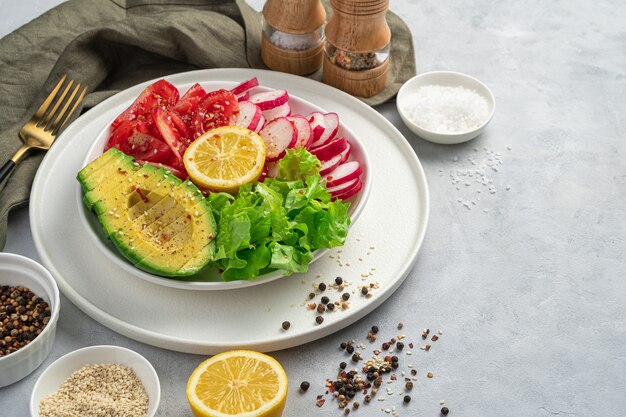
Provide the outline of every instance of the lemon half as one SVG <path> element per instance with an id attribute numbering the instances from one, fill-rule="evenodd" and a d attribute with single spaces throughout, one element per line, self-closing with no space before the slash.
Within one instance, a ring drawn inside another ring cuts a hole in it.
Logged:
<path id="1" fill-rule="evenodd" d="M 194 183 L 199 187 L 210 191 L 236 193 L 240 186 L 257 180 L 263 169 L 266 153 L 264 140 L 256 133 L 243 127 L 225 126 L 208 131 L 193 142 L 184 153 L 183 162 L 189 176 Z"/>
<path id="2" fill-rule="evenodd" d="M 188 400 L 196 417 L 281 417 L 284 408 L 287 394 L 288 384 L 286 373 L 282 367 L 274 358 L 258 352 L 243 350 L 236 350 L 218 354 L 200 364 L 193 372 L 188 381 L 186 392 Z"/>

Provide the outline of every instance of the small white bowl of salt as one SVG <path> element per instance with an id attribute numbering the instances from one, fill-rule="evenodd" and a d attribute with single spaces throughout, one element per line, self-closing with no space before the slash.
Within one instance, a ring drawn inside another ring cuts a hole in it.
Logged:
<path id="1" fill-rule="evenodd" d="M 404 123 L 417 135 L 431 142 L 442 144 L 456 144 L 468 141 L 478 136 L 491 120 L 495 111 L 495 99 L 488 87 L 477 79 L 462 73 L 447 71 L 435 71 L 418 75 L 408 80 L 401 88 L 398 93 L 396 102 L 398 111 Z"/>

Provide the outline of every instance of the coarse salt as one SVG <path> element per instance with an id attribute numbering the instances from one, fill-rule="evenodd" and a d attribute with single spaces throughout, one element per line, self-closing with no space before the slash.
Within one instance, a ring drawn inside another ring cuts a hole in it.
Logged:
<path id="1" fill-rule="evenodd" d="M 487 120 L 489 113 L 489 107 L 487 101 L 480 95 L 476 91 L 459 86 L 455 87 L 435 85 L 426 85 L 420 87 L 417 91 L 408 95 L 403 110 L 409 119 L 424 129 L 437 133 L 448 134 L 453 134 L 471 131 L 482 125 Z"/>

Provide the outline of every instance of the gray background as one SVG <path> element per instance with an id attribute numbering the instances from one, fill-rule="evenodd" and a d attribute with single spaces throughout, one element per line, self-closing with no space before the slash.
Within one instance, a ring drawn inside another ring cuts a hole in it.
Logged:
<path id="1" fill-rule="evenodd" d="M 482 137 L 468 143 L 454 146 L 435 145 L 416 137 L 401 123 L 393 102 L 377 109 L 402 131 L 424 165 L 431 191 L 431 215 L 427 235 L 416 266 L 400 289 L 380 308 L 350 327 L 328 337 L 300 347 L 273 353 L 287 371 L 291 383 L 285 416 L 343 415 L 330 400 L 321 409 L 314 406 L 316 394 L 322 394 L 325 380 L 334 376 L 338 362 L 347 359 L 337 348 L 340 342 L 350 338 L 365 342 L 366 331 L 374 323 L 382 329 L 379 341 L 397 334 L 396 324 L 403 320 L 406 337 L 420 346 L 422 328 L 445 331 L 429 352 L 413 349 L 413 356 L 401 355 L 401 368 L 410 361 L 419 372 L 409 407 L 401 405 L 400 384 L 393 384 L 395 394 L 384 402 L 375 401 L 350 415 L 386 415 L 381 409 L 396 406 L 400 416 L 438 416 L 441 399 L 455 416 L 626 416 L 626 259 L 626 145 L 626 1 L 598 1 L 407 1 L 391 0 L 391 10 L 402 15 L 413 31 L 418 73 L 438 69 L 464 72 L 479 78 L 491 88 L 497 100 L 496 116 Z M 28 397 L 38 375 L 55 359 L 72 350 L 94 344 L 118 344 L 138 351 L 153 363 L 161 379 L 163 392 L 159 416 L 191 416 L 184 394 L 186 378 L 203 357 L 166 351 L 127 339 L 94 322 L 64 298 L 54 351 L 39 369 L 22 381 L 0 391 L 0 414 L 7 417 L 28 415 Z M 0 0 L 0 36 L 9 32 L 54 6 L 59 0 L 28 1 Z M 6 252 L 20 253 L 38 260 L 30 233 L 27 207 L 11 214 Z M 480 166 L 486 167 L 488 186 L 473 182 L 464 175 Z M 296 388 L 303 379 L 311 382 L 311 390 L 302 396 Z M 430 370 L 435 374 L 431 380 L 423 376 Z M 262 1 L 252 2 L 259 9 Z"/>

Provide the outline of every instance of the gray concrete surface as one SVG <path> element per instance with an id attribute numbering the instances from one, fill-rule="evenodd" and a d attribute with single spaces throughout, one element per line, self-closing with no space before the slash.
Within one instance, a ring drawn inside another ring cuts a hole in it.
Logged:
<path id="1" fill-rule="evenodd" d="M 415 343 L 413 355 L 401 354 L 401 370 L 411 363 L 418 371 L 410 405 L 402 406 L 401 383 L 392 384 L 394 395 L 374 402 L 350 414 L 356 416 L 381 416 L 395 405 L 400 416 L 439 416 L 440 400 L 451 410 L 450 416 L 537 416 L 626 416 L 626 202 L 626 3 L 616 0 L 497 2 L 482 0 L 448 2 L 391 0 L 391 9 L 402 15 L 413 30 L 418 72 L 441 69 L 465 72 L 479 78 L 491 88 L 498 100 L 495 118 L 485 133 L 474 141 L 458 146 L 433 145 L 414 136 L 403 126 L 393 103 L 380 106 L 379 111 L 403 132 L 424 165 L 431 189 L 431 215 L 429 228 L 418 262 L 403 286 L 381 307 L 348 329 L 313 343 L 274 354 L 286 369 L 291 383 L 285 416 L 343 416 L 333 400 L 319 408 L 315 406 L 316 395 L 323 394 L 325 380 L 334 376 L 338 362 L 349 359 L 337 349 L 346 338 L 363 342 L 372 323 L 381 327 L 379 342 L 400 332 L 394 327 L 402 320 L 407 339 Z M 113 343 L 137 350 L 154 364 L 162 380 L 163 395 L 159 416 L 191 416 L 184 395 L 185 380 L 202 357 L 175 353 L 134 342 L 97 324 L 64 299 L 55 349 L 41 368 L 18 384 L 0 390 L 0 416 L 28 416 L 28 396 L 39 373 L 56 358 L 72 350 L 92 344 Z M 26 207 L 11 214 L 7 250 L 38 259 L 31 238 Z M 59 2 L 54 0 L 33 2 L 38 7 L 15 7 L 13 0 L 0 0 L 0 8 L 11 11 L 0 18 L 0 33 L 5 34 Z M 445 331 L 429 352 L 420 350 L 422 328 Z M 490 186 L 470 182 L 464 174 L 485 164 Z M 297 391 L 301 380 L 312 382 L 306 395 Z M 500 158 L 496 171 L 487 166 Z M 432 370 L 433 379 L 424 376 Z"/>

